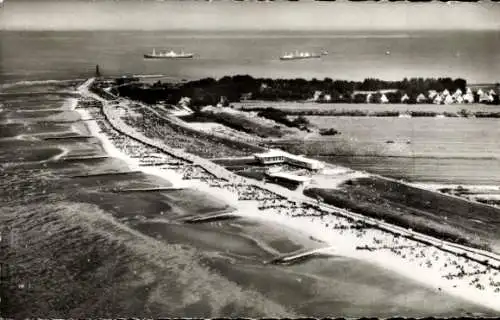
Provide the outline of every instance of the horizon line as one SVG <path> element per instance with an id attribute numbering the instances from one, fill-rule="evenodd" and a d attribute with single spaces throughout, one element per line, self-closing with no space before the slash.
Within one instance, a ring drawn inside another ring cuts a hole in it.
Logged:
<path id="1" fill-rule="evenodd" d="M 316 29 L 300 28 L 288 28 L 284 29 L 278 28 L 259 29 L 255 28 L 235 28 L 233 29 L 225 28 L 150 28 L 95 28 L 12 28 L 0 28 L 0 31 L 23 31 L 34 32 L 39 31 L 43 32 L 52 31 L 56 32 L 89 31 L 107 31 L 130 32 L 153 32 L 157 31 L 178 32 L 308 32 L 366 32 L 368 33 L 373 32 L 443 32 L 447 31 L 452 32 L 481 32 L 483 31 L 500 32 L 500 27 L 482 28 L 473 29 L 469 28 L 410 28 L 406 29 L 398 28 L 349 28 L 345 29 L 337 28 L 320 28 Z"/>

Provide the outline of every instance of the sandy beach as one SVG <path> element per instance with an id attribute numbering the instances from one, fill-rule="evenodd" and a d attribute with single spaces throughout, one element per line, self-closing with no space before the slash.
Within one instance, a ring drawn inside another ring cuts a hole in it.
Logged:
<path id="1" fill-rule="evenodd" d="M 153 151 L 151 145 L 160 143 L 142 136 L 120 119 L 127 116 L 127 108 L 110 108 L 107 101 L 88 91 L 88 87 L 92 84 L 92 78 L 78 89 L 82 96 L 100 101 L 111 124 L 109 130 L 103 130 L 96 121 L 87 121 L 92 134 L 99 138 L 108 154 L 121 159 L 129 165 L 131 170 L 138 170 L 166 179 L 175 187 L 193 187 L 225 201 L 235 208 L 234 214 L 286 226 L 305 235 L 311 236 L 324 243 L 321 253 L 348 257 L 365 261 L 381 266 L 430 287 L 495 310 L 500 312 L 500 260 L 491 257 L 487 263 L 480 263 L 474 260 L 474 255 L 481 257 L 481 252 L 471 253 L 467 256 L 461 256 L 462 248 L 436 240 L 431 245 L 421 242 L 422 237 L 412 237 L 395 227 L 392 232 L 368 225 L 354 215 L 341 214 L 339 210 L 313 201 L 300 194 L 287 191 L 280 187 L 270 186 L 237 176 L 206 160 L 162 145 L 161 149 L 172 152 Z M 125 132 L 134 138 L 121 137 L 121 142 L 117 144 L 118 139 L 111 137 L 110 132 L 118 126 L 121 132 Z M 78 109 L 84 120 L 93 116 L 83 108 Z M 179 164 L 155 165 L 175 160 Z M 193 175 L 201 177 L 192 179 Z M 189 177 L 186 182 L 186 171 Z"/>

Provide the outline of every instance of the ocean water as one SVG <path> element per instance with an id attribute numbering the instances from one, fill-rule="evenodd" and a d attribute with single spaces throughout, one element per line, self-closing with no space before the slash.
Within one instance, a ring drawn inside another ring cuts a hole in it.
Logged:
<path id="1" fill-rule="evenodd" d="M 388 80 L 400 80 L 406 77 L 463 77 L 471 83 L 497 82 L 500 71 L 500 41 L 499 32 L 492 31 L 482 32 L 407 32 L 403 31 L 379 32 L 232 32 L 186 32 L 150 31 L 146 32 L 100 31 L 76 32 L 30 32 L 0 31 L 1 42 L 0 81 L 10 82 L 39 79 L 70 79 L 89 76 L 94 72 L 95 65 L 99 64 L 104 75 L 141 74 L 163 74 L 175 79 L 196 79 L 202 77 L 220 77 L 231 74 L 248 74 L 258 77 L 313 78 L 325 78 L 360 80 L 370 76 Z M 191 60 L 143 60 L 143 54 L 153 50 L 182 50 L 195 53 L 196 57 Z M 316 52 L 327 50 L 330 54 L 320 59 L 284 62 L 278 59 L 280 55 L 294 50 Z"/>
<path id="2" fill-rule="evenodd" d="M 500 128 L 498 119 L 470 118 L 436 118 L 432 117 L 412 118 L 340 117 L 307 117 L 320 128 L 334 128 L 340 131 L 341 135 L 310 139 L 304 143 L 313 153 L 316 151 L 324 155 L 321 159 L 345 165 L 352 168 L 416 182 L 431 182 L 438 183 L 500 185 Z"/>

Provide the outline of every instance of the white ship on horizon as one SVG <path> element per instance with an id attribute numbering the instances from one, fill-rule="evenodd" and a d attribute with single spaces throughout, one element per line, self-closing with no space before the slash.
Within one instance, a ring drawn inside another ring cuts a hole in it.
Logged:
<path id="1" fill-rule="evenodd" d="M 321 52 L 321 54 L 312 53 L 308 52 L 300 52 L 296 51 L 295 53 L 286 53 L 280 57 L 280 60 L 296 60 L 305 59 L 320 58 L 323 56 L 328 54 L 328 52 L 326 51 Z"/>
<path id="2" fill-rule="evenodd" d="M 154 48 L 151 54 L 144 54 L 144 58 L 149 59 L 167 59 L 188 58 L 193 58 L 194 55 L 192 53 L 188 53 L 180 52 L 182 53 L 177 53 L 172 50 L 168 52 L 157 52 Z"/>

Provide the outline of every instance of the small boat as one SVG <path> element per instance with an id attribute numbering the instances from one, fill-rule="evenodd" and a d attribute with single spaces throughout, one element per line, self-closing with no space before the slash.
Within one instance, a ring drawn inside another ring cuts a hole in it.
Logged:
<path id="1" fill-rule="evenodd" d="M 192 53 L 188 53 L 180 52 L 182 53 L 177 53 L 171 50 L 172 51 L 166 52 L 158 52 L 158 54 L 154 48 L 151 54 L 144 54 L 144 58 L 147 59 L 172 59 L 193 58 L 194 55 Z"/>
<path id="2" fill-rule="evenodd" d="M 392 53 L 389 51 L 390 50 L 386 51 L 386 53 L 384 54 L 389 55 Z"/>
<path id="3" fill-rule="evenodd" d="M 324 53 L 320 54 L 311 53 L 307 52 L 297 52 L 297 51 L 294 53 L 285 53 L 282 57 L 281 55 L 280 60 L 296 60 L 307 59 L 320 58 L 324 55 L 326 55 Z"/>
<path id="4" fill-rule="evenodd" d="M 387 140 L 386 143 L 388 144 L 392 144 L 395 142 L 392 140 Z"/>

